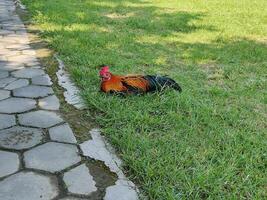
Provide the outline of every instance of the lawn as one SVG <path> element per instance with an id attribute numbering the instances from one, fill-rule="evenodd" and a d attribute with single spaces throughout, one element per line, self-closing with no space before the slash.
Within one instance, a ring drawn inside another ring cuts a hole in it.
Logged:
<path id="1" fill-rule="evenodd" d="M 149 199 L 162 200 L 187 199 L 267 199 L 267 137 L 266 133 L 267 109 L 267 0 L 204 0 L 200 1 L 192 0 L 185 1 L 179 0 L 166 1 L 162 0 L 36 0 L 23 0 L 30 12 L 36 28 L 41 31 L 41 36 L 49 43 L 50 47 L 58 52 L 71 73 L 73 79 L 80 88 L 89 109 L 97 113 L 94 118 L 112 144 L 116 147 L 125 164 L 125 170 L 132 179 L 139 184 L 142 191 Z M 108 64 L 115 74 L 167 74 L 181 84 L 184 92 L 180 94 L 172 90 L 159 94 L 150 94 L 142 96 L 130 96 L 126 98 L 107 96 L 99 92 L 99 82 L 98 72 L 100 64 Z"/>

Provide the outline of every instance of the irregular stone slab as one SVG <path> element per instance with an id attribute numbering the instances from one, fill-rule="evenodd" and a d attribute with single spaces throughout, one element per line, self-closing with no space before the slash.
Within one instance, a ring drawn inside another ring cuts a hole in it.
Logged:
<path id="1" fill-rule="evenodd" d="M 11 71 L 22 69 L 24 68 L 24 65 L 21 63 L 16 63 L 4 61 L 2 61 L 4 62 L 0 61 L 0 70 Z"/>
<path id="2" fill-rule="evenodd" d="M 112 149 L 107 149 L 108 145 L 110 147 L 103 139 L 100 134 L 100 131 L 97 129 L 93 129 L 90 131 L 91 137 L 92 135 L 92 140 L 90 140 L 83 142 L 80 146 L 83 155 L 94 159 L 97 160 L 103 161 L 108 168 L 113 172 L 117 174 L 119 178 L 125 178 L 125 177 L 121 169 L 120 169 L 122 161 L 117 157 Z"/>
<path id="3" fill-rule="evenodd" d="M 71 129 L 68 124 L 63 124 L 49 129 L 49 133 L 51 140 L 62 142 L 72 143 L 76 143 L 77 142 L 75 137 Z"/>
<path id="4" fill-rule="evenodd" d="M 39 110 L 40 111 L 35 111 L 23 114 L 21 114 L 17 117 L 19 118 L 19 122 L 21 125 L 37 127 L 42 128 L 48 128 L 57 124 L 63 122 L 63 119 L 59 117 L 56 113 L 52 112 Z"/>
<path id="5" fill-rule="evenodd" d="M 35 56 L 29 55 L 17 55 L 13 56 L 11 56 L 7 59 L 10 60 L 8 61 L 21 63 L 28 64 L 33 62 L 37 62 L 37 60 Z M 15 44 L 17 43 L 16 41 Z"/>
<path id="6" fill-rule="evenodd" d="M 5 176 L 9 175 L 16 172 L 19 168 L 19 164 L 20 164 L 19 160 L 19 156 L 15 153 L 13 153 L 5 151 L 0 151 L 0 158 L 1 162 L 0 167 L 0 178 L 4 177 Z"/>
<path id="7" fill-rule="evenodd" d="M 79 157 L 78 154 L 78 150 L 76 146 L 72 145 L 52 142 L 50 142 L 34 148 L 24 153 L 24 158 L 25 164 L 27 168 L 33 168 L 47 171 L 51 172 L 55 172 L 60 171 L 64 169 L 81 161 L 80 155 Z"/>
<path id="8" fill-rule="evenodd" d="M 46 73 L 45 75 L 33 77 L 32 80 L 32 84 L 39 85 L 47 86 L 51 86 L 52 84 L 52 82 L 50 78 Z"/>
<path id="9" fill-rule="evenodd" d="M 9 90 L 11 90 L 27 86 L 28 84 L 29 86 L 29 81 L 26 79 L 19 79 L 7 85 L 4 89 Z"/>
<path id="10" fill-rule="evenodd" d="M 10 83 L 11 83 L 16 80 L 16 78 L 8 77 L 9 78 L 0 79 L 0 88 L 3 88 L 4 87 Z"/>
<path id="11" fill-rule="evenodd" d="M 115 153 L 111 146 L 101 137 L 100 132 L 98 129 L 93 129 L 90 131 L 91 137 L 92 135 L 92 140 L 89 140 L 81 144 L 80 147 L 84 156 L 88 156 L 93 159 L 103 161 L 108 168 L 113 172 L 117 174 L 118 178 L 118 181 L 116 181 L 115 185 L 107 188 L 106 193 L 104 200 L 137 200 L 138 198 L 138 192 L 137 194 L 138 189 L 134 184 L 134 183 L 128 180 L 121 169 L 121 164 L 122 164 L 121 160 L 117 157 Z"/>
<path id="12" fill-rule="evenodd" d="M 55 57 L 59 64 L 59 69 L 56 73 L 56 74 L 58 78 L 58 84 L 65 89 L 64 94 L 63 92 L 66 102 L 72 105 L 76 108 L 81 110 L 85 108 L 84 102 L 83 101 L 79 95 L 79 91 L 77 87 L 75 86 L 71 80 L 69 73 L 65 70 L 65 66 L 62 60 L 60 60 L 56 55 Z"/>
<path id="13" fill-rule="evenodd" d="M 15 125 L 16 124 L 16 120 L 14 115 L 0 114 L 0 129 L 8 128 Z"/>
<path id="14" fill-rule="evenodd" d="M 14 77 L 23 78 L 32 78 L 36 76 L 39 76 L 45 74 L 45 73 L 42 69 L 28 68 L 24 68 L 26 69 L 17 70 L 19 71 L 12 72 L 12 74 Z"/>
<path id="15" fill-rule="evenodd" d="M 21 97 L 36 98 L 48 96 L 48 95 L 53 94 L 53 92 L 52 88 L 43 86 L 38 86 L 31 85 L 24 87 L 13 90 L 13 95 L 17 97 Z"/>
<path id="16" fill-rule="evenodd" d="M 0 88 L 0 101 L 4 99 L 8 99 L 6 98 L 10 97 L 10 91 L 5 90 L 1 90 Z"/>
<path id="17" fill-rule="evenodd" d="M 35 50 L 27 49 L 29 50 L 24 50 L 23 49 L 22 54 L 27 55 L 36 55 L 36 54 Z"/>
<path id="18" fill-rule="evenodd" d="M 64 174 L 63 179 L 66 185 L 69 192 L 71 193 L 83 195 L 88 195 L 97 190 L 97 189 L 95 186 L 96 183 L 95 182 L 88 169 L 85 164 L 83 164 L 69 171 Z"/>
<path id="19" fill-rule="evenodd" d="M 138 195 L 136 191 L 135 190 L 134 186 L 129 185 L 127 181 L 118 180 L 116 183 L 116 185 L 108 187 L 106 190 L 106 194 L 105 195 L 104 200 L 138 200 Z"/>
<path id="20" fill-rule="evenodd" d="M 5 78 L 9 76 L 9 73 L 6 71 L 0 70 L 0 79 Z"/>
<path id="21" fill-rule="evenodd" d="M 37 199 L 44 200 L 50 200 L 54 198 L 58 195 L 59 192 L 57 180 L 55 177 L 42 175 L 32 172 L 20 172 L 9 177 L 0 182 L 0 199 L 7 200 L 39 200 Z"/>
<path id="22" fill-rule="evenodd" d="M 84 200 L 84 199 L 73 197 L 67 197 L 59 199 L 60 200 Z"/>
<path id="23" fill-rule="evenodd" d="M 60 106 L 59 100 L 54 94 L 53 96 L 49 96 L 39 100 L 38 106 L 39 105 L 41 109 L 52 110 L 58 110 Z"/>
<path id="24" fill-rule="evenodd" d="M 32 147 L 38 144 L 42 141 L 43 136 L 43 132 L 39 129 L 17 126 L 11 128 L 0 131 L 0 146 L 6 148 L 10 149 L 14 149 L 18 150 L 25 149 Z"/>
<path id="25" fill-rule="evenodd" d="M 28 111 L 32 109 L 36 108 L 36 101 L 32 99 L 20 98 L 14 98 L 13 97 L 0 101 L 0 113 L 10 113 L 8 114 L 14 113 L 18 113 Z"/>

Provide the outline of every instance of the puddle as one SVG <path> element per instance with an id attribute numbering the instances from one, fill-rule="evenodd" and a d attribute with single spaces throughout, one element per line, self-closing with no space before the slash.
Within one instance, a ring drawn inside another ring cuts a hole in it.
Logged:
<path id="1" fill-rule="evenodd" d="M 115 185 L 107 187 L 106 192 L 106 196 L 105 194 L 104 200 L 138 200 L 138 190 L 134 183 L 128 180 L 121 169 L 122 162 L 116 155 L 113 148 L 108 144 L 100 134 L 99 129 L 93 129 L 89 132 L 92 139 L 84 142 L 80 146 L 83 155 L 91 158 L 97 160 L 102 161 L 109 168 L 111 172 L 113 172 L 118 176 L 118 180 L 115 183 Z"/>
<path id="2" fill-rule="evenodd" d="M 61 87 L 65 89 L 64 93 L 63 94 L 65 98 L 66 102 L 72 105 L 76 108 L 80 110 L 85 108 L 84 104 L 82 100 L 79 95 L 79 91 L 78 89 L 71 80 L 70 77 L 69 73 L 66 71 L 65 70 L 65 66 L 62 60 L 61 61 L 57 55 L 55 55 L 56 60 L 58 61 L 58 65 L 59 69 L 56 73 L 56 74 L 58 78 L 58 83 Z"/>

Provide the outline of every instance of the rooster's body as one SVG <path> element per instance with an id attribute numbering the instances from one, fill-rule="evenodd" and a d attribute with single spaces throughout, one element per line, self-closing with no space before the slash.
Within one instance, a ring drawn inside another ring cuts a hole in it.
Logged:
<path id="1" fill-rule="evenodd" d="M 158 91 L 161 91 L 166 88 L 172 88 L 180 92 L 181 92 L 181 87 L 172 79 L 165 76 L 161 76 L 143 75 L 145 76 L 139 75 L 133 75 L 125 76 L 113 75 L 113 74 L 109 72 L 109 70 L 107 66 L 106 66 L 101 69 L 100 74 L 102 78 L 101 87 L 101 91 L 108 93 L 121 93 L 125 94 L 128 93 L 132 93 L 136 94 L 143 93 Z"/>

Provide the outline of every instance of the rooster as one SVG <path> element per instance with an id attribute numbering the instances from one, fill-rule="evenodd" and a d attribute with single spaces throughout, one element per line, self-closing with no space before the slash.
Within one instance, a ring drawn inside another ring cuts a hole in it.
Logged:
<path id="1" fill-rule="evenodd" d="M 100 71 L 99 74 L 102 80 L 101 83 L 101 91 L 102 91 L 106 93 L 127 94 L 141 94 L 149 92 L 161 91 L 166 88 L 172 88 L 180 92 L 182 91 L 181 87 L 172 79 L 165 76 L 151 75 L 131 75 L 125 76 L 115 75 L 110 72 L 108 66 L 103 66 Z"/>

